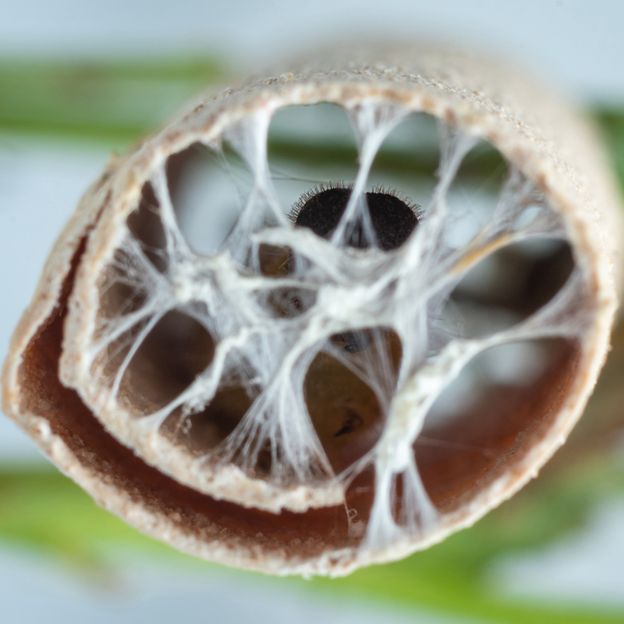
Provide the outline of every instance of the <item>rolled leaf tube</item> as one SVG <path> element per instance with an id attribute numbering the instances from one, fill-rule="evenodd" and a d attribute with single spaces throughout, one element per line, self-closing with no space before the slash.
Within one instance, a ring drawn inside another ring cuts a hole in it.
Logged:
<path id="1" fill-rule="evenodd" d="M 213 561 L 275 573 L 343 575 L 362 565 L 396 559 L 437 542 L 473 522 L 521 488 L 564 441 L 583 410 L 605 358 L 616 305 L 621 225 L 616 192 L 594 131 L 579 115 L 511 68 L 436 47 L 335 51 L 280 73 L 207 96 L 125 156 L 115 158 L 86 193 L 50 254 L 34 298 L 15 332 L 3 374 L 3 409 L 33 437 L 51 460 L 102 505 L 137 528 L 184 551 Z"/>

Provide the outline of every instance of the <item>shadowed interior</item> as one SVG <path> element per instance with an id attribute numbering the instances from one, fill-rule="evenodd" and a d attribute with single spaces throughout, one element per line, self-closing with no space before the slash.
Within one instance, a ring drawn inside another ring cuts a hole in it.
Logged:
<path id="1" fill-rule="evenodd" d="M 61 385 L 56 374 L 62 339 L 62 324 L 66 309 L 67 288 L 60 305 L 29 345 L 18 374 L 22 391 L 20 410 L 47 418 L 54 434 L 61 437 L 78 460 L 97 481 L 103 480 L 126 492 L 130 499 L 157 516 L 164 516 L 205 543 L 217 541 L 261 555 L 282 552 L 287 558 L 300 559 L 313 558 L 329 550 L 355 543 L 348 533 L 344 507 L 316 509 L 300 514 L 285 512 L 275 515 L 212 499 L 178 483 L 143 462 L 129 449 L 120 444 L 107 433 L 74 392 Z M 538 383 L 531 387 L 529 402 L 524 391 L 519 393 L 518 400 L 510 403 L 507 396 L 501 401 L 502 413 L 492 409 L 490 419 L 497 415 L 499 423 L 516 423 L 522 430 L 507 426 L 493 428 L 488 444 L 491 452 L 487 457 L 479 454 L 462 460 L 464 472 L 446 469 L 440 473 L 449 458 L 448 452 L 437 450 L 424 458 L 419 450 L 419 464 L 424 473 L 425 483 L 441 512 L 451 512 L 522 458 L 535 442 L 545 435 L 574 377 L 578 353 L 571 344 L 569 349 Z M 366 508 L 374 493 L 369 473 L 358 480 L 349 496 L 349 503 L 360 510 L 360 518 L 367 518 Z M 516 411 L 519 402 L 525 407 Z"/>
<path id="2" fill-rule="evenodd" d="M 545 427 L 556 415 L 568 391 L 570 381 L 578 369 L 578 348 L 575 342 L 561 339 L 542 341 L 545 365 L 537 381 L 529 384 L 493 384 L 483 390 L 479 397 L 451 419 L 431 424 L 414 445 L 418 467 L 429 495 L 436 508 L 443 510 L 448 509 L 449 501 L 454 505 L 461 501 L 468 502 L 475 491 L 491 481 L 492 475 L 506 470 L 522 457 L 523 453 L 544 435 Z"/>
<path id="3" fill-rule="evenodd" d="M 451 511 L 485 485 L 525 451 L 559 407 L 574 367 L 576 346 L 562 341 L 552 341 L 544 356 L 547 360 L 540 378 L 512 385 L 490 384 L 482 394 L 479 404 L 470 404 L 444 424 L 431 423 L 427 439 L 418 440 L 414 448 L 425 486 L 439 510 Z M 376 357 L 370 345 L 373 331 L 391 361 L 389 397 L 393 390 L 402 350 L 398 335 L 385 327 L 333 335 L 327 346 L 313 361 L 306 376 L 304 392 L 313 425 L 334 471 L 340 474 L 374 447 L 385 426 L 386 412 L 369 385 L 344 362 L 358 365 L 358 359 Z M 120 388 L 121 403 L 137 418 L 159 409 L 180 394 L 211 363 L 215 343 L 203 327 L 180 309 L 166 314 L 152 330 L 131 361 Z M 477 307 L 487 327 L 490 320 L 483 310 L 493 307 L 511 314 L 516 322 L 534 312 L 559 290 L 575 264 L 568 243 L 552 242 L 546 251 L 536 254 L 522 244 L 508 246 L 483 261 L 472 273 L 488 263 L 495 267 L 485 271 L 486 279 L 470 279 L 470 273 L 452 293 L 451 302 L 455 309 Z M 160 431 L 193 456 L 201 455 L 221 444 L 236 428 L 257 395 L 245 379 L 228 379 L 208 405 L 187 416 L 175 409 Z M 368 201 L 373 203 L 373 225 L 384 249 L 392 249 L 402 244 L 419 222 L 410 206 L 384 193 L 369 193 Z M 140 206 L 128 218 L 129 227 L 158 271 L 164 269 L 163 232 L 158 216 L 159 207 L 149 183 L 144 184 Z M 348 199 L 348 188 L 324 189 L 308 197 L 293 217 L 296 225 L 309 228 L 322 237 L 329 236 Z M 297 271 L 300 258 L 289 248 L 261 245 L 256 265 L 263 276 L 285 276 Z M 296 317 L 315 303 L 306 291 L 269 289 L 265 304 L 276 317 Z M 175 198 L 186 164 L 194 158 L 206 156 L 196 145 L 168 159 L 167 174 Z M 141 301 L 141 293 L 130 292 L 123 283 L 108 289 L 102 299 L 102 310 L 109 316 L 132 300 Z M 372 494 L 372 474 L 365 471 L 348 498 L 365 518 Z M 123 349 L 141 329 L 140 325 L 108 350 L 105 376 L 113 376 L 128 349 Z M 263 448 L 252 476 L 261 477 L 270 471 L 270 448 Z M 382 218 L 388 203 L 397 214 L 395 220 Z M 393 232 L 390 225 L 397 220 L 408 232 Z M 319 217 L 319 210 L 328 210 L 329 220 Z M 354 246 L 369 246 L 358 238 Z"/>
<path id="4" fill-rule="evenodd" d="M 279 553 L 288 559 L 312 559 L 327 551 L 355 544 L 358 540 L 350 535 L 343 506 L 311 510 L 300 514 L 288 512 L 274 514 L 245 508 L 209 497 L 184 486 L 149 466 L 108 434 L 75 392 L 61 385 L 57 373 L 67 299 L 73 283 L 73 272 L 67 277 L 59 304 L 29 345 L 19 371 L 19 379 L 22 390 L 20 411 L 42 416 L 48 420 L 54 433 L 62 438 L 77 459 L 96 481 L 104 481 L 127 493 L 129 498 L 158 517 L 165 517 L 206 544 L 217 542 L 246 550 L 249 556 Z M 502 474 L 512 469 L 536 443 L 546 435 L 576 374 L 579 352 L 575 344 L 559 342 L 553 352 L 554 356 L 540 378 L 528 388 L 499 389 L 482 404 L 436 432 L 436 438 L 471 443 L 489 452 L 453 453 L 452 445 L 416 446 L 417 459 L 426 488 L 438 509 L 444 513 L 453 512 Z M 371 471 L 366 471 L 354 481 L 348 493 L 348 504 L 357 510 L 360 519 L 366 520 L 374 491 Z M 173 372 L 165 365 L 160 374 L 150 368 L 140 383 L 156 386 Z M 155 337 L 151 348 L 158 353 L 167 345 Z M 79 261 L 82 248 L 76 253 L 74 268 Z M 141 375 L 138 368 L 134 372 L 136 383 Z M 223 399 L 228 406 L 237 402 L 227 398 Z M 343 429 L 345 422 L 337 430 L 331 429 L 332 435 Z M 170 331 L 176 322 L 164 324 Z"/>

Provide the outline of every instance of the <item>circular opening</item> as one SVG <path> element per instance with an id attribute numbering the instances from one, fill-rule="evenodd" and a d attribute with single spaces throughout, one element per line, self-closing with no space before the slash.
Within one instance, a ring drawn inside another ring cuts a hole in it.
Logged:
<path id="1" fill-rule="evenodd" d="M 317 478 L 341 481 L 348 490 L 347 503 L 367 519 L 379 480 L 380 446 L 411 378 L 430 375 L 431 402 L 420 434 L 405 415 L 405 444 L 414 452 L 414 465 L 435 508 L 444 513 L 452 511 L 517 463 L 552 423 L 575 371 L 578 352 L 576 337 L 528 340 L 512 347 L 486 345 L 453 384 L 440 363 L 448 346 L 480 339 L 521 326 L 554 301 L 575 270 L 575 260 L 554 213 L 537 191 L 492 148 L 461 137 L 456 129 L 442 127 L 442 146 L 432 142 L 433 117 L 413 114 L 365 118 L 328 104 L 317 107 L 289 107 L 276 115 L 267 132 L 268 162 L 259 165 L 250 159 L 257 135 L 242 149 L 240 128 L 218 149 L 197 144 L 169 157 L 163 170 L 144 184 L 140 202 L 128 220 L 129 237 L 119 250 L 102 290 L 102 336 L 109 335 L 104 372 L 119 400 L 136 417 L 171 408 L 162 420 L 160 432 L 190 456 L 231 460 L 254 477 L 289 486 Z M 410 485 L 405 466 L 393 472 L 391 515 L 399 523 Z M 416 392 L 412 401 L 415 412 L 428 402 Z"/>

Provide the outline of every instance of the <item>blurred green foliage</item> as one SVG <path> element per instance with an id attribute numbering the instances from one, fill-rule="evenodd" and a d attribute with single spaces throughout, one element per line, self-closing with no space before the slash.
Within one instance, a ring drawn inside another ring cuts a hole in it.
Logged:
<path id="1" fill-rule="evenodd" d="M 539 479 L 472 528 L 451 537 L 443 543 L 398 563 L 372 567 L 338 580 L 315 579 L 303 585 L 311 591 L 351 593 L 384 599 L 406 606 L 412 605 L 439 613 L 454 614 L 491 622 L 595 623 L 624 621 L 624 610 L 614 611 L 570 604 L 536 603 L 503 595 L 491 576 L 492 564 L 511 553 L 534 551 L 583 526 L 595 505 L 614 496 L 624 496 L 624 470 L 610 444 L 613 430 L 623 431 L 622 396 L 619 379 L 624 362 L 624 329 L 617 331 L 615 349 L 586 416 L 572 438 Z M 174 112 L 185 100 L 229 75 L 223 64 L 213 59 L 172 59 L 126 62 L 38 62 L 9 59 L 0 62 L 0 135 L 20 135 L 97 142 L 120 152 Z M 180 565 L 193 565 L 191 560 L 145 537 L 97 507 L 78 487 L 54 470 L 42 465 L 23 467 L 0 465 L 0 539 L 51 554 L 73 565 L 92 570 L 114 565 L 114 553 L 121 549 L 154 552 Z M 620 179 L 624 187 L 624 110 L 590 110 L 606 138 Z M 304 153 L 284 136 L 272 147 L 288 158 L 319 159 L 312 148 Z M 400 167 L 400 155 L 386 154 L 388 167 Z M 303 583 L 293 579 L 275 579 L 272 583 Z M 421 166 L 429 171 L 431 163 L 428 159 Z M 334 158 L 344 159 L 338 147 Z"/>
<path id="2" fill-rule="evenodd" d="M 538 602 L 506 596 L 491 578 L 491 566 L 504 556 L 536 550 L 583 526 L 595 505 L 615 495 L 624 495 L 624 471 L 615 469 L 613 457 L 598 453 L 553 476 L 545 476 L 471 528 L 451 537 L 441 544 L 396 563 L 367 568 L 343 579 L 302 581 L 291 579 L 274 579 L 275 584 L 301 583 L 311 591 L 358 595 L 390 601 L 396 606 L 419 608 L 492 622 L 596 623 L 624 621 L 624 610 L 611 611 L 579 605 Z M 45 466 L 18 469 L 0 466 L 0 539 L 48 553 L 71 565 L 86 569 L 97 579 L 99 570 L 114 573 L 115 553 L 128 552 L 157 554 L 177 565 L 195 565 L 192 560 L 138 533 L 110 514 L 98 508 L 84 492 L 59 473 Z"/>
<path id="3" fill-rule="evenodd" d="M 222 64 L 212 59 L 151 59 L 147 61 L 123 62 L 36 62 L 12 59 L 0 61 L 0 132 L 28 134 L 38 137 L 50 136 L 59 138 L 102 142 L 116 149 L 123 149 L 147 131 L 160 124 L 191 96 L 220 79 L 224 73 Z"/>
<path id="4" fill-rule="evenodd" d="M 73 62 L 0 59 L 0 133 L 18 134 L 102 143 L 117 151 L 123 151 L 145 134 L 161 124 L 187 101 L 212 85 L 221 83 L 233 73 L 219 59 L 201 58 L 155 59 L 141 61 Z M 624 109 L 595 109 L 590 112 L 603 132 L 621 179 L 624 179 Z M 279 137 L 273 147 L 284 157 L 313 161 L 321 156 L 327 160 L 327 145 L 321 151 L 308 147 L 303 153 L 297 144 L 288 141 L 288 137 Z M 404 166 L 398 154 L 393 159 L 391 152 L 386 158 L 395 171 Z M 332 151 L 335 162 L 344 162 L 344 153 L 338 145 Z M 431 160 L 421 162 L 423 169 L 431 170 Z M 409 166 L 413 169 L 416 164 L 412 160 Z"/>

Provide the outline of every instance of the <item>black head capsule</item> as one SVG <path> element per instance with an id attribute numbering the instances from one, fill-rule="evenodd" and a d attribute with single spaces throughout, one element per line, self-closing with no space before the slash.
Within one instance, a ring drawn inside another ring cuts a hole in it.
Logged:
<path id="1" fill-rule="evenodd" d="M 418 219 L 414 209 L 394 194 L 382 191 L 373 191 L 365 193 L 371 222 L 379 247 L 385 251 L 396 249 L 404 243 L 418 224 Z M 307 194 L 296 214 L 295 224 L 310 229 L 322 238 L 329 238 L 336 228 L 346 208 L 351 192 L 351 188 L 331 187 Z M 360 219 L 351 229 L 349 237 L 346 242 L 348 246 L 362 249 L 370 246 L 366 241 L 363 232 L 363 226 Z"/>
<path id="2" fill-rule="evenodd" d="M 418 224 L 418 218 L 414 209 L 394 194 L 380 190 L 365 193 L 371 222 L 378 246 L 385 251 L 396 249 L 405 242 Z M 306 194 L 296 214 L 295 225 L 308 228 L 323 238 L 330 238 L 338 225 L 347 205 L 351 192 L 351 188 L 339 187 L 330 187 Z M 332 337 L 332 343 L 350 353 L 357 353 L 367 348 L 372 340 L 371 329 L 352 332 L 345 332 Z M 360 220 L 350 231 L 346 242 L 348 246 L 361 249 L 370 247 L 363 232 L 363 225 Z"/>

